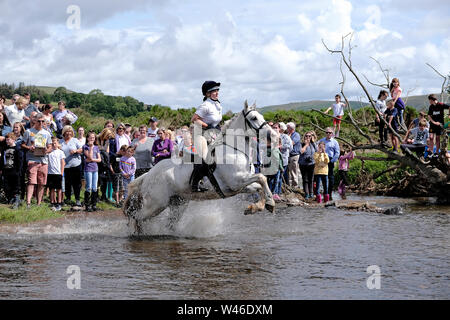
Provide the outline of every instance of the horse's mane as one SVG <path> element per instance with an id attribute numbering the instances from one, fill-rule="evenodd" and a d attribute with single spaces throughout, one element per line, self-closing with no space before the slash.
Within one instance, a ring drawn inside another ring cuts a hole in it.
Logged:
<path id="1" fill-rule="evenodd" d="M 229 127 L 231 124 L 232 123 L 240 116 L 241 112 L 237 112 L 230 120 L 225 121 L 223 126 L 222 127 L 222 132 L 226 132 L 226 131 Z"/>

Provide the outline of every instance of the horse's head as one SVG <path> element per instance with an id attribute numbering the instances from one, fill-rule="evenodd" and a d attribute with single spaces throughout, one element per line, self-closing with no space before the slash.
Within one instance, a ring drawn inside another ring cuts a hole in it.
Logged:
<path id="1" fill-rule="evenodd" d="M 245 120 L 245 121 L 249 127 L 257 131 L 257 132 L 265 127 L 267 128 L 265 129 L 270 129 L 269 125 L 268 125 L 263 116 L 256 109 L 256 104 L 254 103 L 250 106 L 249 107 L 247 101 L 245 101 L 243 113 Z"/>

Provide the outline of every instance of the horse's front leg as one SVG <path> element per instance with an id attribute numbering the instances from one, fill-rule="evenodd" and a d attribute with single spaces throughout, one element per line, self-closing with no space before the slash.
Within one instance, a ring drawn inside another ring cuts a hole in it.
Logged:
<path id="1" fill-rule="evenodd" d="M 260 174 L 256 174 L 258 177 L 258 181 L 262 188 L 262 191 L 264 195 L 265 204 L 265 208 L 269 211 L 273 213 L 275 210 L 275 201 L 273 200 L 273 196 L 267 182 L 267 178 L 262 174 L 258 173 Z"/>

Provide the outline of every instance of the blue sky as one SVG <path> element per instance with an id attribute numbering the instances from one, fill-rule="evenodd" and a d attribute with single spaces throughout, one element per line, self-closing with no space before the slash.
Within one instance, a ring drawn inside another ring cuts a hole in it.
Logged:
<path id="1" fill-rule="evenodd" d="M 429 63 L 445 74 L 450 74 L 450 5 L 448 1 L 388 0 L 372 1 L 327 0 L 305 1 L 284 0 L 274 1 L 164 1 L 160 0 L 108 1 L 67 0 L 19 1 L 2 0 L 0 6 L 3 18 L 0 22 L 0 77 L 2 82 L 22 82 L 39 85 L 62 86 L 85 93 L 96 88 L 113 95 L 130 95 L 150 104 L 157 103 L 174 107 L 197 107 L 201 101 L 201 84 L 206 80 L 215 80 L 222 83 L 220 98 L 226 110 L 238 111 L 246 98 L 260 106 L 318 99 L 331 99 L 340 88 L 339 56 L 327 53 L 321 42 L 322 37 L 330 47 L 337 48 L 343 34 L 354 31 L 352 58 L 354 67 L 361 77 L 366 76 L 372 81 L 380 84 L 384 80 L 371 56 L 378 59 L 393 77 L 398 77 L 404 91 L 412 95 L 439 92 L 442 81 L 425 63 Z M 69 5 L 78 5 L 80 9 L 80 30 L 69 30 L 65 24 L 69 16 L 66 11 Z M 348 97 L 357 99 L 363 92 L 348 74 L 345 89 Z M 372 95 L 376 96 L 380 88 L 367 84 Z"/>

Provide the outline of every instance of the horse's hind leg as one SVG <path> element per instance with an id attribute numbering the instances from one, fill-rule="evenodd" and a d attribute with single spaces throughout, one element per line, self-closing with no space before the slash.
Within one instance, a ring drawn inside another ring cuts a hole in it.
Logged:
<path id="1" fill-rule="evenodd" d="M 183 213 L 186 209 L 188 205 L 188 201 L 185 199 L 177 195 L 175 195 L 170 198 L 169 205 L 170 210 L 168 223 L 167 223 L 166 227 L 173 231 L 174 231 L 175 225 L 177 224 L 181 217 Z"/>

